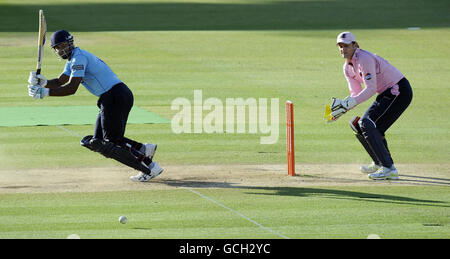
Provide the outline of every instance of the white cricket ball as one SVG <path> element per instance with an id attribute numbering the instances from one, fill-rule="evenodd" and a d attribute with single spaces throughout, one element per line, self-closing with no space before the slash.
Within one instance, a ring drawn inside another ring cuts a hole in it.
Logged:
<path id="1" fill-rule="evenodd" d="M 127 218 L 125 216 L 121 216 L 119 217 L 119 221 L 121 224 L 125 224 L 127 222 Z"/>
<path id="2" fill-rule="evenodd" d="M 368 239 L 381 239 L 379 235 L 375 234 L 369 234 L 367 238 Z"/>
<path id="3" fill-rule="evenodd" d="M 80 239 L 80 236 L 76 234 L 71 234 L 66 238 L 69 239 Z"/>

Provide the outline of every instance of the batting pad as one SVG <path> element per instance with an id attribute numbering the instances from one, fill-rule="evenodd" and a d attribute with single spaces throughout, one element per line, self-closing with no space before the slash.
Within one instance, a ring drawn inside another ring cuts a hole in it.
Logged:
<path id="1" fill-rule="evenodd" d="M 53 125 L 84 125 L 95 124 L 99 109 L 95 106 L 38 106 L 36 107 L 0 107 L 0 126 L 12 127 L 19 126 L 30 126 Z M 136 106 L 134 106 L 130 112 L 128 120 L 128 124 L 142 124 L 146 123 L 153 124 L 160 124 L 169 123 L 171 121 L 154 113 Z"/>

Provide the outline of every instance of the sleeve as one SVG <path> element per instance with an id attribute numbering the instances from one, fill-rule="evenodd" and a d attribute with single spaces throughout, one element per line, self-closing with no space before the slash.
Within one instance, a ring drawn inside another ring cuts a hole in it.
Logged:
<path id="1" fill-rule="evenodd" d="M 345 63 L 343 69 L 344 75 L 348 83 L 348 87 L 350 92 L 350 96 L 354 97 L 359 94 L 362 90 L 362 87 L 360 83 L 355 79 L 351 76 L 349 74 L 346 69 L 346 65 Z"/>
<path id="2" fill-rule="evenodd" d="M 70 76 L 71 74 L 70 64 L 72 64 L 68 61 L 67 61 L 63 72 L 65 75 Z"/>
<path id="3" fill-rule="evenodd" d="M 73 59 L 70 66 L 71 73 L 70 76 L 73 77 L 83 77 L 85 76 L 85 72 L 87 65 L 87 61 L 86 57 L 80 55 L 78 56 L 73 58 Z"/>
<path id="4" fill-rule="evenodd" d="M 373 96 L 376 92 L 377 88 L 376 73 L 376 64 L 375 60 L 371 57 L 367 56 L 360 58 L 359 67 L 360 72 L 362 73 L 363 80 L 365 87 L 365 89 L 361 91 L 358 95 L 354 96 L 358 104 L 359 104 L 367 100 Z"/>

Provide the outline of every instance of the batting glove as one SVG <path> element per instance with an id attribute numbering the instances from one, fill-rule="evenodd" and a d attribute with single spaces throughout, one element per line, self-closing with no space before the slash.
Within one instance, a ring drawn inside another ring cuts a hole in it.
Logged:
<path id="1" fill-rule="evenodd" d="M 356 99 L 353 97 L 349 96 L 342 100 L 337 98 L 333 98 L 333 103 L 332 101 L 331 109 L 332 113 L 331 114 L 334 118 L 335 120 L 357 105 Z"/>
<path id="2" fill-rule="evenodd" d="M 39 85 L 28 85 L 28 93 L 30 97 L 32 97 L 36 99 L 43 99 L 44 97 L 49 95 L 49 89 L 47 88 L 45 88 Z"/>
<path id="3" fill-rule="evenodd" d="M 41 74 L 36 74 L 36 71 L 31 71 L 28 79 L 28 83 L 31 85 L 42 85 L 40 86 L 45 87 L 47 85 L 47 81 L 46 77 Z"/>

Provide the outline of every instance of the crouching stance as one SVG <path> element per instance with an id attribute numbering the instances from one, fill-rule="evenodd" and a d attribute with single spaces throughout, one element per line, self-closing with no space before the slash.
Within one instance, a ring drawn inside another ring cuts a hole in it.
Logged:
<path id="1" fill-rule="evenodd" d="M 43 75 L 31 72 L 28 81 L 28 87 L 29 95 L 36 99 L 41 99 L 47 96 L 66 96 L 74 94 L 81 83 L 91 93 L 99 97 L 97 105 L 100 109 L 96 120 L 94 135 L 85 136 L 81 141 L 81 145 L 93 151 L 140 171 L 138 175 L 129 178 L 134 181 L 143 182 L 148 181 L 162 173 L 163 169 L 156 162 L 152 161 L 157 145 L 147 143 L 143 144 L 124 137 L 128 116 L 133 105 L 134 99 L 132 92 L 101 59 L 86 51 L 74 46 L 72 36 L 66 30 L 61 30 L 54 33 L 51 37 L 51 46 L 60 58 L 67 60 L 64 71 L 58 78 L 47 80 Z"/>
<path id="2" fill-rule="evenodd" d="M 87 135 L 80 142 L 81 145 L 93 151 L 101 154 L 108 158 L 111 158 L 119 162 L 137 170 L 143 172 L 137 176 L 132 176 L 131 179 L 135 181 L 147 181 L 159 175 L 163 171 L 156 162 L 152 162 L 152 154 L 145 156 L 145 146 L 143 146 L 143 153 L 131 147 L 128 143 L 127 148 L 113 143 L 107 140 L 98 139 L 91 135 Z M 153 145 L 148 147 L 152 149 Z M 154 149 L 153 149 L 151 153 L 154 153 Z"/>
<path id="3" fill-rule="evenodd" d="M 370 156 L 373 162 L 369 165 L 364 165 L 360 168 L 363 173 L 367 173 L 369 178 L 375 180 L 398 179 L 398 173 L 388 148 L 385 133 L 407 108 L 411 102 L 412 98 L 412 90 L 408 81 L 401 72 L 381 57 L 367 51 L 360 49 L 355 37 L 351 32 L 343 32 L 337 36 L 337 44 L 342 57 L 346 59 L 343 69 L 346 77 L 351 95 L 343 100 L 334 98 L 331 106 L 332 114 L 335 120 L 357 105 L 369 99 L 376 93 L 378 94 L 375 100 L 367 110 L 362 117 L 355 116 L 349 123 L 354 132 L 356 137 Z M 362 89 L 361 83 L 365 84 L 365 89 Z"/>

